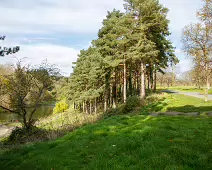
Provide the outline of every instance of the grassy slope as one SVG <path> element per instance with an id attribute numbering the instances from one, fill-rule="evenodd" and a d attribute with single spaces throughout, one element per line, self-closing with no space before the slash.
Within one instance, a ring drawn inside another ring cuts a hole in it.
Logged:
<path id="1" fill-rule="evenodd" d="M 68 134 L 64 137 L 51 142 L 46 142 L 29 146 L 26 146 L 19 150 L 0 155 L 0 169 L 16 169 L 14 170 L 23 169 L 61 169 L 137 169 L 212 169 L 212 165 L 211 161 L 212 157 L 212 130 L 212 118 L 204 117 L 148 117 L 136 115 L 138 116 L 122 116 L 112 117 L 94 124 L 86 126 Z"/>
<path id="2" fill-rule="evenodd" d="M 122 116 L 112 117 L 94 124 L 86 126 L 68 134 L 64 137 L 51 142 L 45 142 L 24 147 L 19 150 L 13 151 L 9 153 L 0 152 L 0 169 L 78 169 L 166 169 L 212 169 L 212 163 L 209 161 L 212 157 L 212 151 L 211 147 L 212 141 L 212 127 L 211 118 L 207 117 L 156 117 L 138 116 Z M 208 111 L 212 111 L 212 102 L 206 103 L 203 100 L 182 95 L 165 95 L 160 95 L 161 101 L 144 108 L 140 113 L 144 112 L 161 111 L 203 112 Z"/>

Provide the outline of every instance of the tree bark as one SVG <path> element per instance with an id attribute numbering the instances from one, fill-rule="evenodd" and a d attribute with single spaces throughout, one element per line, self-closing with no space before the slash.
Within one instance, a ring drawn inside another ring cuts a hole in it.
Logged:
<path id="1" fill-rule="evenodd" d="M 90 106 L 90 114 L 92 114 L 92 102 L 91 99 L 89 103 L 91 104 L 89 104 Z"/>
<path id="2" fill-rule="evenodd" d="M 110 87 L 110 99 L 109 104 L 110 102 L 110 109 L 112 107 L 113 103 L 113 84 L 111 82 Z M 113 79 L 113 81 L 114 81 L 114 80 Z"/>
<path id="3" fill-rule="evenodd" d="M 107 110 L 107 96 L 105 94 L 104 101 L 104 112 L 108 111 Z"/>
<path id="4" fill-rule="evenodd" d="M 139 69 L 138 68 L 137 81 L 137 94 L 140 95 L 141 87 L 140 89 L 141 85 L 140 87 L 141 80 L 141 76 L 139 75 L 141 75 L 140 66 L 138 67 Z"/>
<path id="5" fill-rule="evenodd" d="M 113 108 L 116 108 L 117 92 L 117 86 L 116 82 L 117 84 L 116 80 L 117 82 L 117 77 L 115 72 L 114 71 L 114 76 L 115 78 L 114 79 L 112 91 L 112 96 L 113 100 L 112 98 L 113 102 L 112 100 L 113 106 Z"/>
<path id="6" fill-rule="evenodd" d="M 155 66 L 154 75 L 154 86 L 153 91 L 156 92 L 157 86 L 157 71 Z"/>
<path id="7" fill-rule="evenodd" d="M 150 69 L 150 87 L 152 91 L 154 88 L 154 81 L 153 76 L 154 78 L 153 73 L 153 66 L 151 66 Z"/>
<path id="8" fill-rule="evenodd" d="M 106 88 L 105 86 L 104 100 L 104 112 L 106 112 L 108 107 L 108 102 L 110 87 L 110 85 L 109 81 L 110 77 L 110 73 L 107 73 L 105 79 L 105 84 Z"/>
<path id="9" fill-rule="evenodd" d="M 86 114 L 88 114 L 88 109 L 87 102 L 86 100 L 85 105 Z"/>
<path id="10" fill-rule="evenodd" d="M 140 97 L 141 99 L 145 99 L 146 95 L 145 79 L 145 64 L 141 62 L 140 68 L 141 72 L 141 82 L 140 93 Z"/>
<path id="11" fill-rule="evenodd" d="M 126 69 L 126 59 L 124 54 L 124 83 L 123 87 L 124 85 L 123 90 L 123 97 L 124 103 L 126 103 L 127 97 L 127 82 Z"/>
<path id="12" fill-rule="evenodd" d="M 205 102 L 208 102 L 208 92 L 210 87 L 209 80 L 208 69 L 208 65 L 206 62 L 206 81 L 205 94 Z"/>
<path id="13" fill-rule="evenodd" d="M 132 77 L 132 61 L 130 61 L 129 75 L 129 93 L 131 97 L 133 94 L 133 90 Z"/>
<path id="14" fill-rule="evenodd" d="M 97 114 L 97 98 L 95 98 L 95 114 Z"/>
<path id="15" fill-rule="evenodd" d="M 83 113 L 85 113 L 85 102 L 83 100 Z"/>
<path id="16" fill-rule="evenodd" d="M 150 73 L 148 73 L 147 76 L 147 82 L 148 80 L 147 85 L 149 87 L 147 87 L 149 91 L 150 87 Z"/>

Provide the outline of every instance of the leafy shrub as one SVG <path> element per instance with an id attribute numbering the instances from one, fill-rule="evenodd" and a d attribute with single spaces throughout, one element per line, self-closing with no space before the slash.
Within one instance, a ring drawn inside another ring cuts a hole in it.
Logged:
<path id="1" fill-rule="evenodd" d="M 135 108 L 140 107 L 145 105 L 145 101 L 143 101 L 137 96 L 132 96 L 128 98 L 125 105 L 124 104 L 123 113 L 127 113 L 133 111 Z"/>
<path id="2" fill-rule="evenodd" d="M 56 105 L 53 110 L 54 115 L 56 113 L 61 113 L 68 109 L 69 107 L 69 105 L 65 102 L 67 101 L 62 100 L 64 101 L 61 101 L 57 103 L 56 104 Z"/>
<path id="3" fill-rule="evenodd" d="M 119 105 L 115 108 L 109 109 L 105 114 L 106 117 L 114 116 L 115 115 L 122 115 L 125 113 L 123 112 L 124 110 L 125 105 L 123 104 L 121 104 Z"/>

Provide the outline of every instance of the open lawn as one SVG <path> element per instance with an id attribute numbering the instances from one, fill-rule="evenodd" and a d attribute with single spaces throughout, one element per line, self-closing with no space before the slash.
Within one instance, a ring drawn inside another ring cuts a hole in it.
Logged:
<path id="1" fill-rule="evenodd" d="M 184 113 L 192 112 L 205 113 L 212 112 L 212 101 L 208 101 L 207 103 L 202 99 L 197 98 L 184 95 L 180 94 L 165 94 L 163 95 L 159 95 L 159 100 L 150 104 L 144 108 L 141 109 L 141 112 L 144 113 L 161 112 L 173 111 L 180 112 L 186 112 Z"/>
<path id="2" fill-rule="evenodd" d="M 184 92 L 198 92 L 202 94 L 204 94 L 205 90 L 202 88 L 200 89 L 194 86 L 172 86 L 174 87 L 169 87 L 163 88 L 165 87 L 158 87 L 162 89 L 174 90 Z M 212 94 L 212 88 L 209 90 L 209 94 Z"/>
<path id="3" fill-rule="evenodd" d="M 111 117 L 94 124 L 86 126 L 68 134 L 64 137 L 51 142 L 46 142 L 30 145 L 14 151 L 0 154 L 0 169 L 15 170 L 31 169 L 29 170 L 50 169 L 60 170 L 67 169 L 126 169 L 212 169 L 212 130 L 212 118 L 206 117 L 152 117 L 135 115 L 137 116 L 121 116 Z"/>

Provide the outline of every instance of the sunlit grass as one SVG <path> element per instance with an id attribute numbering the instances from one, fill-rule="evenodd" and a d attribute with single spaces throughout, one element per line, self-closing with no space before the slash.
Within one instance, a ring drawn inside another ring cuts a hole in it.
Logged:
<path id="1" fill-rule="evenodd" d="M 141 109 L 142 114 L 146 114 L 154 112 L 165 112 L 169 111 L 184 112 L 197 112 L 199 113 L 212 112 L 212 101 L 210 101 L 206 102 L 202 99 L 197 98 L 184 95 L 176 94 L 159 94 L 156 101 L 151 103 L 145 107 Z"/>
<path id="2" fill-rule="evenodd" d="M 68 134 L 64 137 L 51 142 L 47 142 L 26 146 L 18 150 L 0 154 L 0 169 L 59 169 L 145 169 L 211 169 L 212 165 L 211 161 L 212 155 L 212 130 L 212 118 L 206 117 L 152 117 L 135 115 L 137 116 L 120 116 L 112 117 L 84 127 Z"/>
<path id="3" fill-rule="evenodd" d="M 205 89 L 204 88 L 200 88 L 200 89 L 194 86 L 174 86 L 172 87 L 160 87 L 158 88 L 165 89 L 174 90 L 184 92 L 199 92 L 200 94 L 204 94 L 205 93 Z M 211 94 L 212 94 L 212 88 L 210 88 L 208 93 Z"/>

